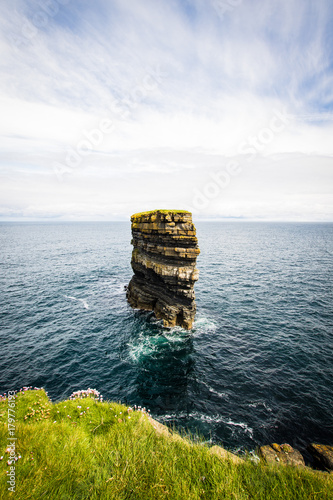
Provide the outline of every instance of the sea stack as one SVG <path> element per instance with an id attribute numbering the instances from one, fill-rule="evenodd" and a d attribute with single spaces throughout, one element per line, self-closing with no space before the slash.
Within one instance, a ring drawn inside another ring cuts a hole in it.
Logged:
<path id="1" fill-rule="evenodd" d="M 133 249 L 131 263 L 134 273 L 127 289 L 127 298 L 130 305 L 134 308 L 143 310 L 154 311 L 156 318 L 163 320 L 164 327 L 172 327 L 178 325 L 186 329 L 191 329 L 196 311 L 194 284 L 198 279 L 199 272 L 196 268 L 196 258 L 200 252 L 191 213 L 184 210 L 153 210 L 132 215 L 131 219 L 132 227 L 132 241 Z"/>

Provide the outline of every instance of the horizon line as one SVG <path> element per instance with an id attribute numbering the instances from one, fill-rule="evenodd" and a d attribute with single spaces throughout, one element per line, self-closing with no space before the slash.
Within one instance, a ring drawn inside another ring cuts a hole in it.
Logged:
<path id="1" fill-rule="evenodd" d="M 193 218 L 200 221 L 205 222 L 256 222 L 261 223 L 269 222 L 286 223 L 333 223 L 333 219 L 290 219 L 266 218 L 228 217 L 216 217 L 212 216 L 202 217 L 197 217 L 192 214 Z M 86 223 L 126 222 L 130 223 L 130 216 L 127 218 L 101 219 L 67 219 L 45 218 L 0 218 L 0 223 L 22 223 L 27 222 L 56 223 L 80 223 L 78 222 Z"/>

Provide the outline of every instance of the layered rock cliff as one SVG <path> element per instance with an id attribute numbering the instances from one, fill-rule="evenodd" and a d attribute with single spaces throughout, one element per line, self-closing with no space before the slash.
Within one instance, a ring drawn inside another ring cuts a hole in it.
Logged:
<path id="1" fill-rule="evenodd" d="M 164 326 L 171 327 L 178 325 L 186 329 L 191 329 L 196 311 L 194 284 L 198 279 L 199 272 L 196 268 L 196 258 L 200 252 L 191 213 L 186 211 L 164 210 L 155 210 L 136 214 L 131 217 L 133 253 L 131 262 L 134 274 L 127 288 L 127 298 L 130 305 L 134 308 L 153 311 L 158 319 L 163 319 Z"/>

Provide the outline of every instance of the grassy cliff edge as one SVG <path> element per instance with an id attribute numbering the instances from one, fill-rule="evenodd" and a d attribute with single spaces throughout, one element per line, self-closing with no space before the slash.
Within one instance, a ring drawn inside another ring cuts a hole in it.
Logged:
<path id="1" fill-rule="evenodd" d="M 20 391 L 13 400 L 15 414 L 14 423 L 8 419 L 9 400 L 5 397 L 0 403 L 0 498 L 33 499 L 144 499 L 253 499 L 333 499 L 333 479 L 331 475 L 303 468 L 266 466 L 248 459 L 242 460 L 222 448 L 197 444 L 170 431 L 164 426 L 153 420 L 145 410 L 102 400 L 97 393 L 78 393 L 69 400 L 52 403 L 43 389 Z M 14 429 L 15 439 L 15 458 L 11 465 L 8 447 L 9 429 Z M 8 473 L 12 466 L 15 470 L 15 494 L 8 491 Z"/>

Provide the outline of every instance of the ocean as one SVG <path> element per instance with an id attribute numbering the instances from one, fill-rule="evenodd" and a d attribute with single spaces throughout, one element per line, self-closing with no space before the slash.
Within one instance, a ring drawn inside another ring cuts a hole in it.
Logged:
<path id="1" fill-rule="evenodd" d="M 333 306 L 332 287 L 333 223 L 207 222 L 194 220 L 201 253 L 197 261 L 200 277 L 195 286 L 197 311 L 194 327 L 189 332 L 180 328 L 164 329 L 151 313 L 135 311 L 127 305 L 124 288 L 132 277 L 130 222 L 50 222 L 0 223 L 1 270 L 0 281 L 1 306 L 0 373 L 0 393 L 26 386 L 44 387 L 53 401 L 69 397 L 72 391 L 95 387 L 106 399 L 145 406 L 156 419 L 233 450 L 252 450 L 262 444 L 287 442 L 302 451 L 310 441 L 333 444 Z"/>

